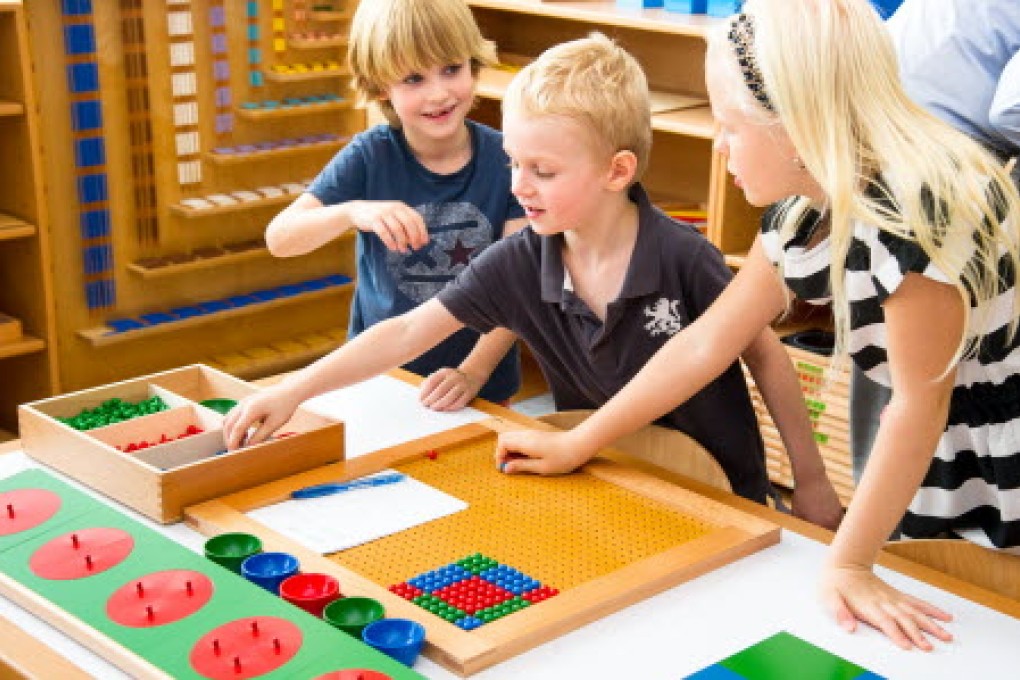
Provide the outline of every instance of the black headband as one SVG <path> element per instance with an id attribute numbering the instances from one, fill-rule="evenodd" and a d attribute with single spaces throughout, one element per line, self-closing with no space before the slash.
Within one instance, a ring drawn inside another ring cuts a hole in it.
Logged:
<path id="1" fill-rule="evenodd" d="M 754 48 L 754 28 L 751 18 L 745 13 L 740 13 L 731 20 L 731 25 L 728 35 L 728 39 L 732 46 L 743 75 L 744 82 L 755 98 L 765 109 L 772 113 L 776 112 L 775 106 L 769 98 L 765 88 L 761 72 L 756 62 Z"/>

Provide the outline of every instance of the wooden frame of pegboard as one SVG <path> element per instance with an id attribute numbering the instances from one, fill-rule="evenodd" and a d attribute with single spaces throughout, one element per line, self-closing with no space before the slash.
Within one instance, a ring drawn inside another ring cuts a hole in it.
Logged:
<path id="1" fill-rule="evenodd" d="M 584 466 L 580 472 L 560 478 L 514 477 L 514 483 L 523 486 L 567 484 L 571 479 L 603 485 L 596 493 L 621 491 L 674 513 L 711 526 L 703 535 L 668 547 L 562 590 L 558 596 L 468 632 L 431 614 L 395 594 L 385 585 L 342 563 L 343 553 L 321 556 L 248 517 L 244 512 L 285 500 L 291 491 L 312 484 L 355 478 L 387 468 L 416 464 L 435 451 L 439 458 L 461 455 L 462 448 L 477 445 L 493 446 L 498 432 L 518 427 L 500 419 L 491 419 L 362 456 L 353 460 L 327 466 L 185 509 L 185 521 L 207 536 L 228 531 L 243 531 L 260 535 L 268 549 L 285 550 L 298 556 L 305 570 L 331 573 L 340 580 L 344 594 L 369 596 L 383 602 L 388 616 L 413 618 L 427 627 L 426 656 L 462 675 L 470 675 L 638 601 L 778 542 L 779 526 L 708 499 L 634 469 L 600 458 Z M 489 487 L 483 483 L 473 483 L 474 492 L 459 496 L 471 504 L 462 514 L 482 513 L 480 501 Z M 565 530 L 570 513 L 553 514 L 547 520 Z M 464 545 L 464 555 L 475 551 L 474 545 Z M 397 539 L 410 531 L 381 539 Z M 620 538 L 628 542 L 638 537 Z"/>

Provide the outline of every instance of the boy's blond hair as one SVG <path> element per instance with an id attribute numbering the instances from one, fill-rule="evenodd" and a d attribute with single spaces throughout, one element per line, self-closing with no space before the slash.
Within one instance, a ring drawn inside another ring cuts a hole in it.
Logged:
<path id="1" fill-rule="evenodd" d="M 733 19 L 709 35 L 708 59 L 721 60 L 731 102 L 760 125 L 781 125 L 795 146 L 799 160 L 827 195 L 830 218 L 831 282 L 837 331 L 837 349 L 844 352 L 851 321 L 845 286 L 845 262 L 856 221 L 916 242 L 959 290 L 968 317 L 955 360 L 974 351 L 971 339 L 985 324 L 984 318 L 970 318 L 970 298 L 987 310 L 1002 292 L 1000 263 L 1020 273 L 1020 239 L 1017 234 L 1020 199 L 1000 164 L 975 142 L 909 100 L 901 85 L 894 50 L 882 21 L 867 0 L 748 0 L 743 9 L 753 26 L 746 62 L 759 69 L 761 81 L 749 83 L 739 64 L 729 33 Z M 783 218 L 783 241 L 794 231 L 808 200 L 793 201 Z M 761 86 L 774 111 L 768 111 L 752 93 L 749 84 Z M 1009 337 L 1016 331 L 1019 306 L 1014 299 Z"/>
<path id="2" fill-rule="evenodd" d="M 494 45 L 483 38 L 470 10 L 463 0 L 362 0 L 353 17 L 350 32 L 347 59 L 360 104 L 376 102 L 392 126 L 399 127 L 400 122 L 388 100 L 382 100 L 386 89 L 412 73 L 419 73 L 437 66 L 470 61 L 472 73 L 476 77 L 480 68 L 496 62 Z"/>
<path id="3" fill-rule="evenodd" d="M 560 44 L 548 49 L 515 76 L 504 96 L 503 111 L 516 111 L 524 114 L 562 116 L 579 121 L 590 131 L 593 144 L 603 147 L 610 155 L 620 151 L 629 151 L 635 154 L 637 165 L 634 180 L 639 180 L 648 164 L 652 141 L 650 99 L 647 80 L 641 67 L 632 55 L 602 34 L 592 33 L 589 37 Z"/>

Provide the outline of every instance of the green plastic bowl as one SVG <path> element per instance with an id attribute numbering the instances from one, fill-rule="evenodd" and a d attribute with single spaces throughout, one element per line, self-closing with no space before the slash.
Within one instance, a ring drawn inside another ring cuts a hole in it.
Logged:
<path id="1" fill-rule="evenodd" d="M 323 612 L 323 617 L 327 622 L 354 637 L 360 640 L 364 628 L 369 624 L 382 618 L 384 614 L 384 609 L 382 604 L 376 600 L 366 597 L 348 597 L 335 600 L 327 605 Z"/>
<path id="2" fill-rule="evenodd" d="M 240 573 L 242 563 L 249 557 L 262 551 L 262 543 L 258 537 L 247 533 L 236 532 L 217 535 L 207 540 L 204 546 L 204 553 L 207 558 L 236 573 Z"/>

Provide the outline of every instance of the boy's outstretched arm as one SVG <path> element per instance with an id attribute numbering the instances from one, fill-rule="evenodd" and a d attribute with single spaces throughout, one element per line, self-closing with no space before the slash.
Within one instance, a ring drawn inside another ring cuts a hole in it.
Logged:
<path id="1" fill-rule="evenodd" d="M 843 515 L 843 509 L 825 470 L 822 459 L 814 440 L 812 428 L 804 402 L 798 379 L 788 354 L 773 331 L 767 328 L 763 330 L 742 356 L 754 380 L 777 427 L 791 462 L 795 486 L 793 496 L 793 513 L 798 517 L 832 530 L 837 528 Z"/>
<path id="2" fill-rule="evenodd" d="M 433 299 L 401 316 L 393 317 L 371 327 L 343 346 L 305 368 L 290 375 L 275 386 L 262 390 L 240 402 L 228 415 L 224 424 L 224 433 L 228 449 L 234 449 L 245 443 L 255 444 L 265 440 L 287 421 L 300 403 L 318 394 L 362 381 L 411 360 L 463 327 L 438 300 Z M 256 431 L 247 435 L 254 425 Z"/>
<path id="3" fill-rule="evenodd" d="M 423 405 L 437 411 L 454 411 L 463 408 L 475 397 L 489 378 L 492 372 L 516 341 L 516 336 L 511 331 L 501 328 L 496 328 L 486 334 L 481 336 L 472 351 L 457 368 L 442 368 L 432 373 L 421 385 L 419 398 Z"/>
<path id="4" fill-rule="evenodd" d="M 505 472 L 533 472 L 543 474 L 565 472 L 575 468 L 618 439 L 647 425 L 684 402 L 721 374 L 786 306 L 787 291 L 765 256 L 757 240 L 742 269 L 706 312 L 693 323 L 668 341 L 645 365 L 623 389 L 581 424 L 568 432 L 556 433 L 534 431 L 514 432 L 501 435 L 496 453 L 497 463 L 505 463 Z"/>
<path id="5" fill-rule="evenodd" d="M 458 368 L 444 368 L 434 372 L 422 383 L 420 390 L 420 400 L 422 404 L 436 411 L 453 411 L 461 409 L 471 401 L 487 381 L 495 368 L 516 341 L 516 336 L 506 329 L 497 328 L 482 337 Z M 503 224 L 502 234 L 504 238 L 524 228 L 528 223 L 524 217 L 508 220 Z"/>
<path id="6" fill-rule="evenodd" d="M 423 247 L 428 241 L 427 228 L 420 213 L 400 201 L 365 201 L 357 200 L 325 206 L 312 193 L 304 193 L 274 218 L 266 229 L 265 236 L 268 249 L 276 257 L 291 257 L 309 253 L 330 242 L 352 228 L 377 234 L 389 250 L 402 252 Z"/>

